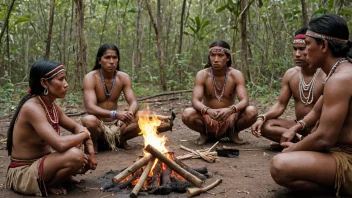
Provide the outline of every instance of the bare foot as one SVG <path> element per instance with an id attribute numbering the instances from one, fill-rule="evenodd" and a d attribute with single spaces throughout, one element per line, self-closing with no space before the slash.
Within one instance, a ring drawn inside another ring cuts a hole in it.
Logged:
<path id="1" fill-rule="evenodd" d="M 200 134 L 199 138 L 195 141 L 195 144 L 200 145 L 202 145 L 206 143 L 208 139 L 208 136 L 204 134 L 200 133 Z"/>
<path id="2" fill-rule="evenodd" d="M 119 147 L 124 149 L 127 150 L 131 150 L 133 147 L 128 144 L 127 141 L 125 142 L 121 142 L 119 145 Z"/>
<path id="3" fill-rule="evenodd" d="M 234 131 L 236 132 L 230 132 L 229 135 L 229 139 L 236 144 L 242 145 L 245 144 L 245 140 L 244 142 L 243 140 L 239 138 L 238 134 L 240 133 L 238 132 Z"/>
<path id="4" fill-rule="evenodd" d="M 82 179 L 78 179 L 77 177 L 73 176 L 71 176 L 69 180 L 71 182 L 74 184 L 78 184 L 86 182 Z"/>
<path id="5" fill-rule="evenodd" d="M 58 195 L 61 194 L 67 194 L 67 193 L 66 189 L 61 186 L 56 186 L 58 187 L 48 187 L 47 189 L 49 193 Z"/>

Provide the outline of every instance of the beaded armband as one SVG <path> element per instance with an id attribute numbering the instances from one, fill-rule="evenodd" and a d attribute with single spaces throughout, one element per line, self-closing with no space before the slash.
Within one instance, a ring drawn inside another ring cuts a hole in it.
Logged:
<path id="1" fill-rule="evenodd" d="M 201 110 L 201 114 L 204 115 L 208 112 L 206 111 L 210 108 L 208 106 L 204 106 Z"/>
<path id="2" fill-rule="evenodd" d="M 112 120 L 116 120 L 116 110 L 114 110 L 110 112 L 110 117 Z"/>
<path id="3" fill-rule="evenodd" d="M 266 116 L 263 114 L 261 114 L 257 116 L 257 120 L 262 120 L 264 123 L 266 120 Z"/>
<path id="4" fill-rule="evenodd" d="M 301 130 L 305 130 L 306 128 L 306 124 L 307 126 L 306 122 L 302 121 L 304 120 L 300 120 L 296 123 L 298 123 L 304 128 Z"/>

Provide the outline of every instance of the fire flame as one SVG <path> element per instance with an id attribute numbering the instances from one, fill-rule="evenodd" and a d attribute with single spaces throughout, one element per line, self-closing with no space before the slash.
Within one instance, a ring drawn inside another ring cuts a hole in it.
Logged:
<path id="1" fill-rule="evenodd" d="M 156 114 L 154 113 L 156 112 L 150 112 L 148 106 L 146 111 L 139 111 L 138 116 L 138 124 L 141 131 L 139 135 L 143 135 L 144 139 L 144 147 L 145 147 L 149 144 L 153 146 L 155 148 L 162 153 L 167 153 L 168 149 L 165 146 L 165 142 L 166 144 L 167 140 L 166 136 L 162 135 L 162 136 L 158 134 L 157 129 L 157 127 L 161 124 L 161 120 L 158 119 Z M 143 154 L 146 154 L 145 150 Z"/>

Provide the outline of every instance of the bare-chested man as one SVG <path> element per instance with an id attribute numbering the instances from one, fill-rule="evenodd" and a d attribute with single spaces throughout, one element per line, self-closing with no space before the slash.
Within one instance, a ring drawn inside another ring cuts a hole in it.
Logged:
<path id="1" fill-rule="evenodd" d="M 192 100 L 192 107 L 185 109 L 182 116 L 183 123 L 193 130 L 199 132 L 200 136 L 196 143 L 200 145 L 205 143 L 210 138 L 219 138 L 227 137 L 235 143 L 242 144 L 243 140 L 239 138 L 238 134 L 242 130 L 252 125 L 256 119 L 257 111 L 254 106 L 248 106 L 249 104 L 247 93 L 245 86 L 245 80 L 243 74 L 238 70 L 231 67 L 230 45 L 224 41 L 216 41 L 210 45 L 209 50 L 208 63 L 205 69 L 198 72 L 195 78 Z M 236 94 L 239 101 L 236 105 L 235 103 Z"/>
<path id="2" fill-rule="evenodd" d="M 86 110 L 89 115 L 85 116 L 81 121 L 83 126 L 86 126 L 91 133 L 96 153 L 100 149 L 106 149 L 110 147 L 113 149 L 117 146 L 127 149 L 131 148 L 127 143 L 128 140 L 137 136 L 140 131 L 138 124 L 138 120 L 135 116 L 138 110 L 138 103 L 135 95 L 132 89 L 132 83 L 128 74 L 119 70 L 120 55 L 118 49 L 114 44 L 106 43 L 101 46 L 98 51 L 95 64 L 93 71 L 89 72 L 84 78 L 83 82 L 84 94 L 84 103 Z M 168 122 L 171 118 L 164 116 L 158 116 L 158 118 L 167 122 L 158 127 L 158 132 L 164 132 L 172 129 L 172 122 Z M 118 110 L 117 102 L 122 92 L 129 106 L 128 111 Z"/>
<path id="3" fill-rule="evenodd" d="M 295 125 L 297 121 L 302 119 L 310 112 L 314 105 L 322 94 L 323 88 L 323 82 L 326 76 L 324 72 L 319 68 L 314 68 L 309 65 L 304 54 L 305 46 L 305 40 L 307 28 L 301 28 L 295 32 L 295 36 L 293 42 L 293 56 L 296 66 L 287 70 L 282 80 L 282 86 L 278 100 L 266 113 L 259 115 L 256 122 L 251 127 L 252 134 L 258 137 L 262 136 L 276 142 L 280 142 L 282 134 L 288 129 Z M 294 100 L 296 120 L 288 120 L 279 118 L 284 112 L 291 97 L 292 96 Z M 296 142 L 302 135 L 306 136 L 311 131 L 311 127 L 307 130 L 301 131 L 297 134 Z"/>
<path id="4" fill-rule="evenodd" d="M 64 66 L 56 62 L 48 60 L 39 60 L 33 64 L 30 71 L 29 81 L 30 91 L 22 98 L 14 115 L 8 130 L 7 147 L 8 153 L 11 157 L 11 162 L 7 171 L 5 187 L 19 193 L 28 195 L 47 196 L 48 193 L 59 194 L 66 194 L 66 190 L 63 185 L 68 183 L 68 181 L 78 181 L 73 176 L 77 174 L 83 173 L 90 169 L 95 169 L 97 165 L 97 161 L 95 158 L 90 132 L 84 127 L 80 125 L 65 115 L 64 111 L 54 102 L 58 98 L 64 98 L 67 92 L 68 86 L 66 79 L 66 72 Z M 73 133 L 72 135 L 60 135 L 60 126 Z M 85 152 L 77 148 L 83 141 L 85 144 Z"/>
<path id="5" fill-rule="evenodd" d="M 310 21 L 306 39 L 306 57 L 311 66 L 315 68 L 321 68 L 327 75 L 324 87 L 321 114 L 317 130 L 310 134 L 302 140 L 296 143 L 289 142 L 290 139 L 280 144 L 285 147 L 282 154 L 277 155 L 272 159 L 270 172 L 275 182 L 283 186 L 296 190 L 315 190 L 321 188 L 335 188 L 337 196 L 341 192 L 352 195 L 352 99 L 352 65 L 350 61 L 352 60 L 352 44 L 349 40 L 349 31 L 346 21 L 337 15 L 323 15 Z M 314 125 L 315 119 L 309 120 L 307 115 L 298 126 L 302 129 L 308 126 Z"/>

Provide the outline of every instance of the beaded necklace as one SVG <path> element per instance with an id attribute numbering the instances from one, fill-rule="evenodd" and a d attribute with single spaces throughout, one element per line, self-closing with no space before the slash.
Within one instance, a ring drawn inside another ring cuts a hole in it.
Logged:
<path id="1" fill-rule="evenodd" d="M 314 90 L 317 77 L 321 69 L 319 69 L 321 68 L 317 69 L 312 79 L 311 80 L 307 85 L 305 82 L 304 77 L 302 72 L 301 70 L 300 75 L 299 88 L 300 98 L 303 104 L 308 105 L 312 103 L 314 98 Z M 304 92 L 307 92 L 308 90 L 308 95 L 307 98 L 304 94 Z"/>
<path id="2" fill-rule="evenodd" d="M 221 88 L 220 88 L 217 86 L 215 77 L 213 71 L 212 67 L 210 67 L 210 71 L 212 76 L 212 78 L 214 89 L 215 97 L 219 100 L 217 101 L 221 101 L 221 97 L 222 98 L 224 93 L 227 80 L 228 74 L 228 68 L 226 68 L 226 72 L 225 75 Z M 218 96 L 217 90 L 221 91 L 221 94 L 219 95 Z"/>
<path id="3" fill-rule="evenodd" d="M 108 89 L 105 82 L 104 75 L 102 73 L 102 69 L 98 70 L 100 71 L 100 75 L 104 89 L 104 92 L 108 100 L 109 100 L 114 88 L 116 81 L 116 71 L 114 71 L 114 78 L 112 86 L 110 91 L 108 94 Z"/>
<path id="4" fill-rule="evenodd" d="M 347 62 L 349 61 L 345 58 L 342 58 L 336 62 L 333 66 L 329 73 L 324 82 L 325 85 L 326 83 L 331 76 L 335 71 L 337 67 L 338 67 L 340 63 Z"/>
<path id="5" fill-rule="evenodd" d="M 42 96 L 37 96 L 37 98 L 39 102 L 44 109 L 46 114 L 47 119 L 49 122 L 59 135 L 60 135 L 59 119 L 58 116 L 57 107 L 55 103 L 53 102 L 49 112 L 49 107 L 46 105 L 41 97 Z"/>

